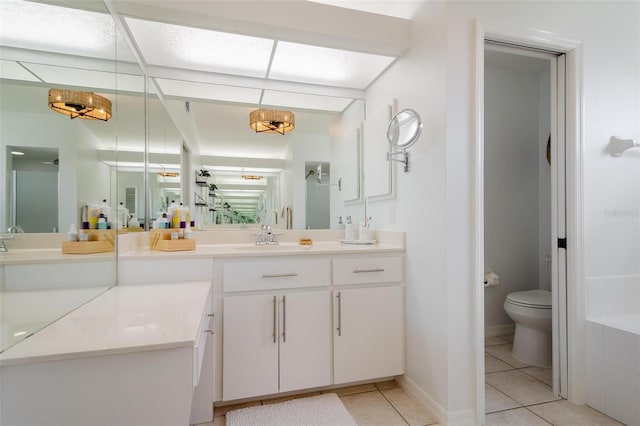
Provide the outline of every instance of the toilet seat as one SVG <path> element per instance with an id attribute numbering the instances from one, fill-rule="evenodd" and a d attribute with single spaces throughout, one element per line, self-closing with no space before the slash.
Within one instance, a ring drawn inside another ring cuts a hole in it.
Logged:
<path id="1" fill-rule="evenodd" d="M 540 309 L 552 309 L 551 291 L 537 289 L 526 291 L 514 292 L 507 295 L 506 302 L 514 305 L 531 308 Z"/>

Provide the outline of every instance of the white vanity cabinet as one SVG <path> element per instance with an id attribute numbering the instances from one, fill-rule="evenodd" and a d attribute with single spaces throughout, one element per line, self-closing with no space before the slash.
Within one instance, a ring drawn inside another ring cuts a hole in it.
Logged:
<path id="1" fill-rule="evenodd" d="M 404 307 L 403 260 L 402 256 L 374 256 L 348 257 L 334 258 L 333 280 L 334 284 L 333 297 L 334 328 L 333 335 L 334 357 L 334 383 L 338 384 L 383 377 L 389 377 L 404 374 Z"/>
<path id="2" fill-rule="evenodd" d="M 331 342 L 330 261 L 328 257 L 313 257 L 304 258 L 290 257 L 229 261 L 224 263 L 223 270 L 223 401 L 232 400 L 327 385 L 331 384 Z"/>

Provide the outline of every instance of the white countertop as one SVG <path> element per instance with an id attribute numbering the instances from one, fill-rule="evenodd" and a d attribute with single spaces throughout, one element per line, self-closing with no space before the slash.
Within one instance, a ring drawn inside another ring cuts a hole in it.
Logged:
<path id="1" fill-rule="evenodd" d="M 391 253 L 404 252 L 404 247 L 386 244 L 357 245 L 349 244 L 343 244 L 339 242 L 318 242 L 311 245 L 301 245 L 297 243 L 281 243 L 277 245 L 231 244 L 197 244 L 195 250 L 185 251 L 165 252 L 146 248 L 130 250 L 119 254 L 119 259 L 146 257 L 194 257 L 221 258 L 255 256 L 327 255 L 342 254 L 375 253 Z"/>
<path id="2" fill-rule="evenodd" d="M 197 339 L 201 320 L 207 308 L 206 304 L 211 284 L 207 282 L 184 283 L 114 287 L 41 330 L 29 338 L 11 347 L 0 355 L 0 366 L 4 366 L 34 362 L 123 353 L 144 350 L 164 349 L 189 345 L 193 346 Z"/>
<path id="3" fill-rule="evenodd" d="M 83 304 L 107 290 L 108 287 L 102 286 L 98 287 L 89 287 L 20 291 L 0 292 L 0 353 L 20 341 L 28 337 L 66 314 L 73 309 Z"/>
<path id="4" fill-rule="evenodd" d="M 75 254 L 62 254 L 58 234 L 48 234 L 39 241 L 36 234 L 19 236 L 22 240 L 11 241 L 13 246 L 5 253 L 0 253 L 0 265 L 88 262 L 114 262 L 122 259 L 143 257 L 176 258 L 213 258 L 254 256 L 313 255 L 357 254 L 362 253 L 393 253 L 404 252 L 405 248 L 404 233 L 400 231 L 377 231 L 378 239 L 375 244 L 343 244 L 339 240 L 344 237 L 344 230 L 302 230 L 296 231 L 288 230 L 283 232 L 278 245 L 256 245 L 253 241 L 257 238 L 247 231 L 203 231 L 193 232 L 196 243 L 196 250 L 166 252 L 149 249 L 149 232 L 144 232 L 118 235 L 117 254 L 113 252 L 81 255 Z M 300 237 L 312 238 L 313 244 L 309 246 L 297 244 Z M 52 242 L 53 237 L 58 238 Z"/>

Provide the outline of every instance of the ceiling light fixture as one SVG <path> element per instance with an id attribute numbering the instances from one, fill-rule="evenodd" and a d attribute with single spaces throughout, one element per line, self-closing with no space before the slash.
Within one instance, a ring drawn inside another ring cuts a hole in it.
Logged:
<path id="1" fill-rule="evenodd" d="M 242 178 L 246 180 L 261 180 L 263 177 L 264 176 L 252 175 L 242 175 Z"/>
<path id="2" fill-rule="evenodd" d="M 159 176 L 166 177 L 179 177 L 179 173 L 177 172 L 159 172 L 157 173 Z"/>
<path id="3" fill-rule="evenodd" d="M 106 121 L 111 118 L 111 101 L 99 95 L 90 92 L 86 92 L 58 89 L 50 89 L 48 93 L 48 104 L 51 109 L 57 112 L 68 116 L 72 119 L 76 118 Z"/>
<path id="4" fill-rule="evenodd" d="M 295 128 L 295 116 L 291 111 L 287 111 L 264 109 L 258 109 L 250 112 L 250 127 L 257 133 L 278 133 L 282 135 L 291 131 Z"/>

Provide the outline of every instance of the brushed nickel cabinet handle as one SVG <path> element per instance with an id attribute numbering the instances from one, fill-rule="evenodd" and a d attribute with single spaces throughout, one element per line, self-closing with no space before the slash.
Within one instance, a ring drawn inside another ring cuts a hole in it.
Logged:
<path id="1" fill-rule="evenodd" d="M 368 273 L 378 272 L 382 272 L 386 271 L 382 268 L 375 268 L 373 269 L 357 269 L 353 270 L 353 273 Z"/>
<path id="2" fill-rule="evenodd" d="M 262 278 L 266 279 L 271 278 L 293 277 L 295 277 L 299 275 L 296 273 L 285 273 L 283 274 L 264 274 L 263 273 Z"/>
<path id="3" fill-rule="evenodd" d="M 341 292 L 338 292 L 336 297 L 338 301 L 338 327 L 337 325 L 338 336 L 341 336 Z"/>
<path id="4" fill-rule="evenodd" d="M 277 330 L 277 296 L 273 296 L 273 343 L 276 343 L 277 335 L 276 328 Z"/>
<path id="5" fill-rule="evenodd" d="M 283 342 L 286 342 L 286 296 L 284 295 L 282 296 L 283 308 Z"/>

